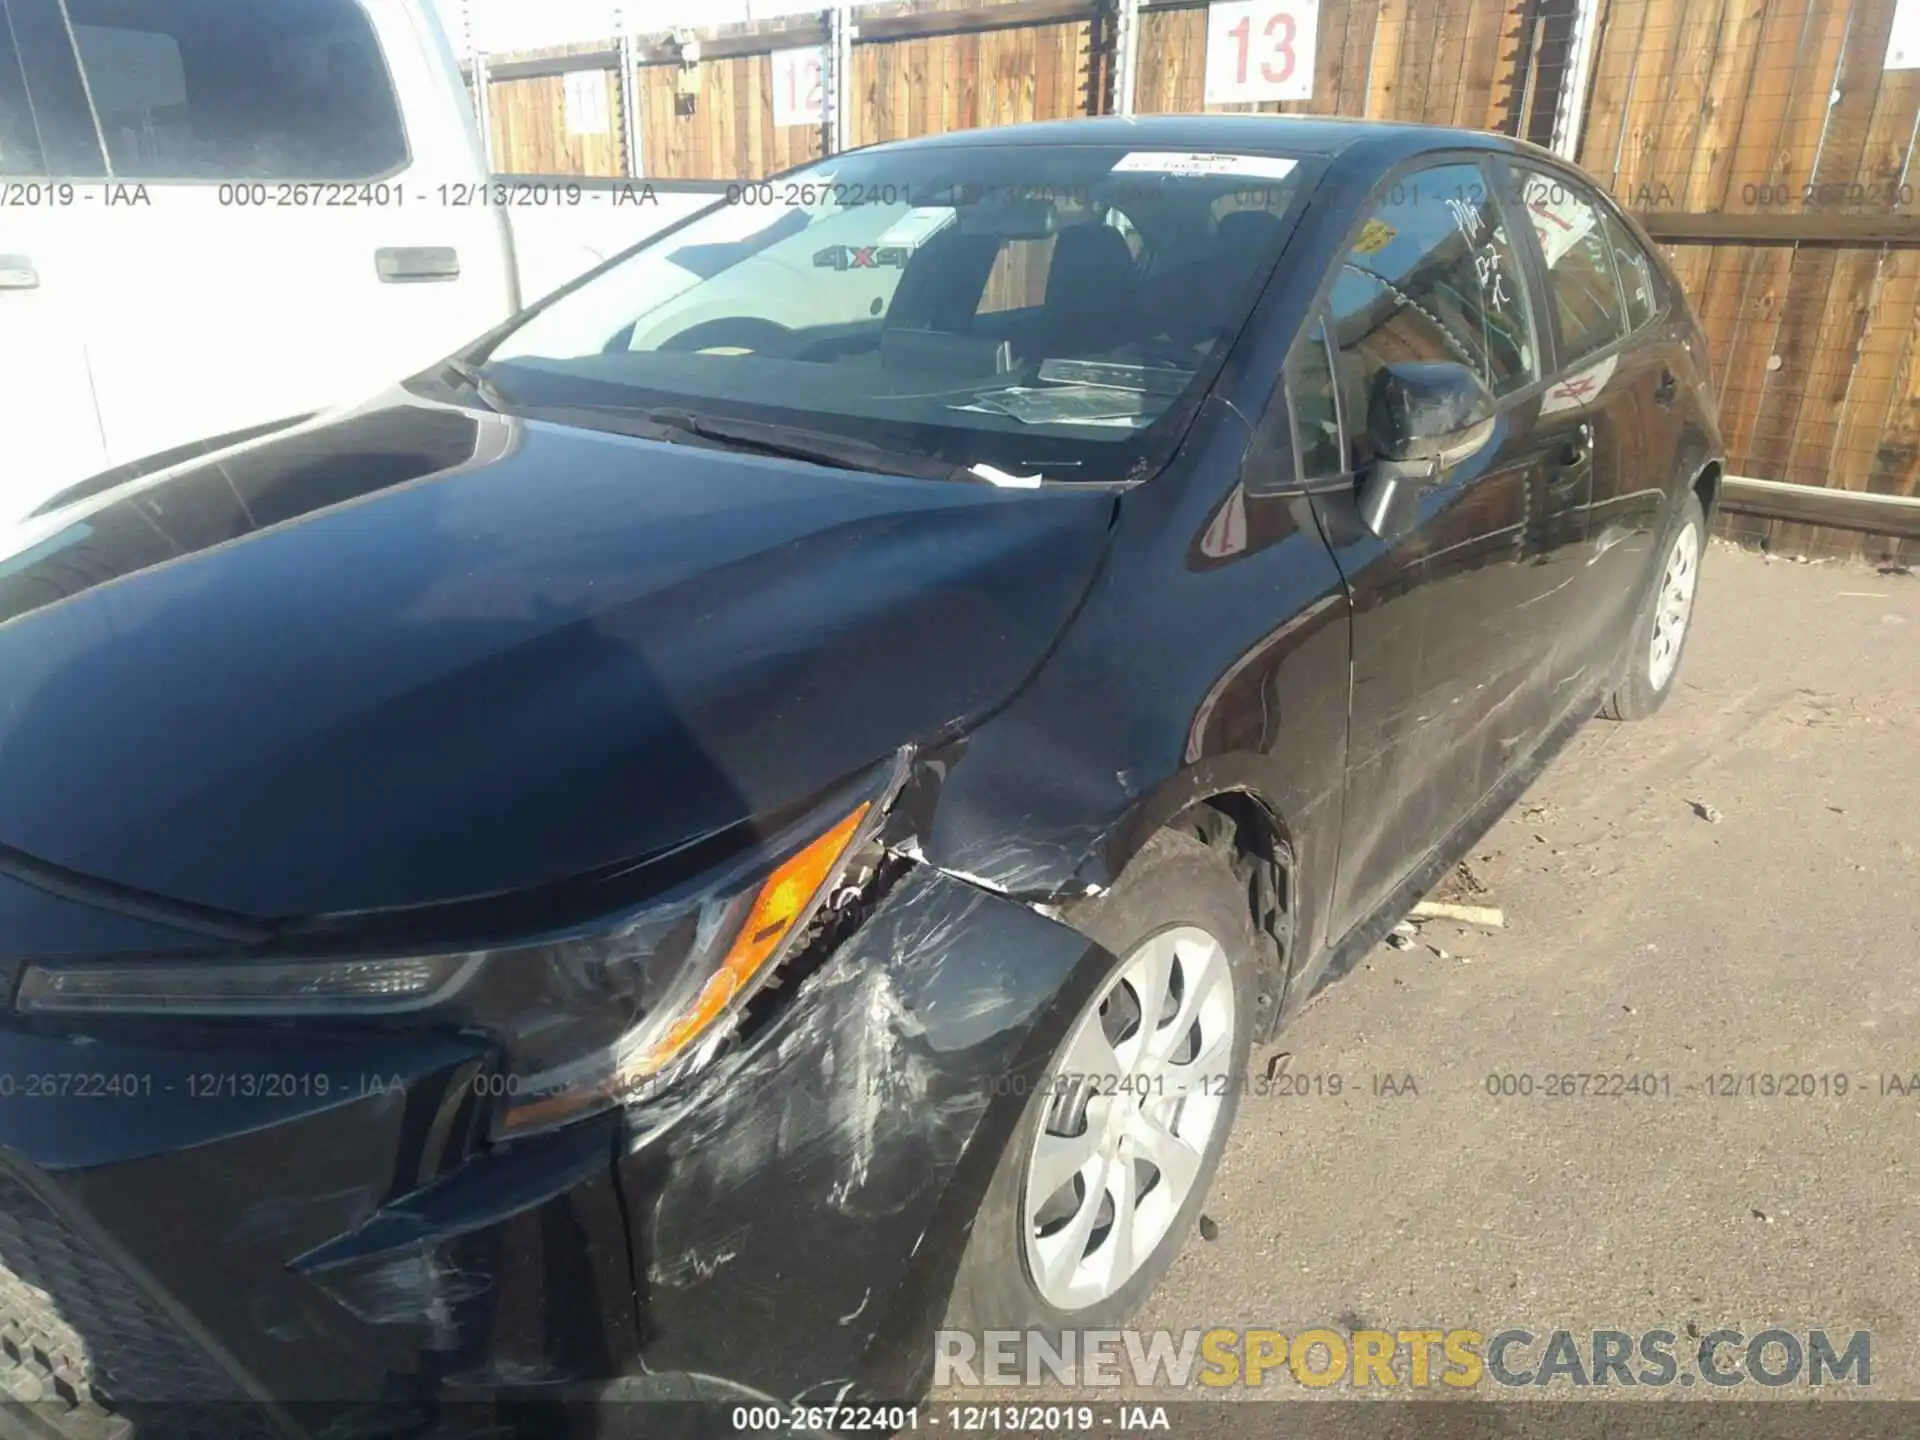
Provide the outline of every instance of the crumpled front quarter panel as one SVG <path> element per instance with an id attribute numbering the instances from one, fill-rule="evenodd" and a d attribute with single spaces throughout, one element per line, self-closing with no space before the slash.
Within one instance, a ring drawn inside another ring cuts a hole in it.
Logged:
<path id="1" fill-rule="evenodd" d="M 981 1195 L 1035 1080 L 1072 1014 L 1114 962 L 1086 937 L 1025 907 L 923 866 L 913 866 L 891 888 L 859 933 L 801 988 L 763 1042 L 705 1081 L 675 1126 L 619 1161 L 620 1179 L 633 1218 L 643 1365 L 649 1371 L 726 1375 L 781 1399 L 907 1395 L 920 1375 Z"/>

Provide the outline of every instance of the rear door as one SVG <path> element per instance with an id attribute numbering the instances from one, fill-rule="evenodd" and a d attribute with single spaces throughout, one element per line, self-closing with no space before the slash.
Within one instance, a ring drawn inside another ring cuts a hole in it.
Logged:
<path id="1" fill-rule="evenodd" d="M 437 358 L 505 316 L 510 292 L 500 218 L 448 187 L 479 178 L 458 95 L 421 15 L 397 0 L 275 0 L 58 0 L 82 66 L 108 167 L 77 255 L 88 279 L 82 320 L 109 460 L 119 464 L 190 440 L 350 399 Z"/>
<path id="2" fill-rule="evenodd" d="M 1662 346 L 1654 326 L 1656 293 L 1647 259 L 1592 188 L 1557 171 L 1517 164 L 1515 172 L 1538 243 L 1558 356 L 1558 372 L 1547 401 L 1561 417 L 1575 417 L 1591 438 L 1591 493 L 1585 543 L 1574 568 L 1580 602 L 1570 609 L 1562 659 L 1562 672 L 1592 680 L 1612 661 L 1631 618 L 1660 522 L 1667 479 L 1652 458 L 1674 454 L 1678 358 Z"/>
<path id="3" fill-rule="evenodd" d="M 1553 581 L 1542 561 L 1556 511 L 1585 502 L 1547 500 L 1562 439 L 1542 416 L 1545 366 L 1530 268 L 1481 162 L 1470 157 L 1391 177 L 1375 194 L 1327 288 L 1323 324 L 1332 341 L 1348 484 L 1315 487 L 1314 504 L 1349 586 L 1354 609 L 1348 788 L 1331 934 L 1340 935 L 1367 916 L 1540 736 L 1547 707 L 1546 657 L 1552 626 L 1542 622 Z M 1403 539 L 1384 543 L 1360 525 L 1353 484 L 1372 461 L 1364 430 L 1369 389 L 1383 366 L 1403 360 L 1463 363 L 1480 375 L 1495 398 L 1497 425 L 1489 444 L 1435 481 L 1423 498 L 1421 524 Z"/>
<path id="4" fill-rule="evenodd" d="M 104 468 L 104 448 L 77 318 L 86 285 L 77 250 L 89 219 L 83 198 L 100 171 L 100 160 L 76 72 L 23 65 L 23 50 L 32 55 L 37 34 L 57 33 L 58 13 L 38 0 L 0 0 L 0 550 L 7 526 L 56 491 Z"/>
<path id="5" fill-rule="evenodd" d="M 1615 464 L 1596 469 L 1592 545 L 1595 588 L 1601 596 L 1595 607 L 1602 647 L 1624 635 L 1630 627 L 1661 538 L 1684 426 L 1682 393 L 1694 368 L 1672 314 L 1664 307 L 1653 260 L 1601 198 L 1603 226 L 1619 280 L 1628 330 L 1608 406 L 1601 406 L 1595 420 L 1606 430 L 1613 413 L 1625 416 L 1610 425 L 1620 447 Z"/>

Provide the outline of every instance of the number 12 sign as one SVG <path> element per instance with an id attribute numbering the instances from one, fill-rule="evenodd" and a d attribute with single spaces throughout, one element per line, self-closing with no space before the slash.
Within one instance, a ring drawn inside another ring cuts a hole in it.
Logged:
<path id="1" fill-rule="evenodd" d="M 1209 6 L 1204 99 L 1208 104 L 1309 99 L 1312 93 L 1316 48 L 1318 0 L 1224 0 Z"/>
<path id="2" fill-rule="evenodd" d="M 819 126 L 823 123 L 824 101 L 823 80 L 826 56 L 825 47 L 801 47 L 773 52 L 771 58 L 774 124 L 778 127 L 797 125 Z"/>

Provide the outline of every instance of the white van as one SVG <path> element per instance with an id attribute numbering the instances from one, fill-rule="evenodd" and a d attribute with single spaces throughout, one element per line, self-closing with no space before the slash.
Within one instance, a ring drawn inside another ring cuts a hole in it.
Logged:
<path id="1" fill-rule="evenodd" d="M 723 187 L 490 177 L 459 68 L 427 0 L 0 0 L 0 527 L 78 480 L 200 440 L 315 411 L 418 369 L 493 327 L 521 305 L 673 221 L 718 201 Z"/>

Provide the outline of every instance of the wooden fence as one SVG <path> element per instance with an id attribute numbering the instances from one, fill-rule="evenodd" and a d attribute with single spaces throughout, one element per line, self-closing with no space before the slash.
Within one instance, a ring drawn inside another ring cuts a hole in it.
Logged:
<path id="1" fill-rule="evenodd" d="M 1868 495 L 1916 496 L 1920 465 L 1920 212 L 1914 201 L 1914 139 L 1920 116 L 1920 69 L 1886 69 L 1894 0 L 1608 0 L 1599 17 L 1591 92 L 1579 159 L 1658 234 L 1674 240 L 1669 252 L 1708 330 L 1733 473 Z M 1793 551 L 1851 548 L 1858 538 L 1773 519 L 1757 528 L 1771 542 Z"/>
<path id="2" fill-rule="evenodd" d="M 1207 9 L 1195 0 L 1142 0 L 1133 109 L 1140 113 L 1232 109 L 1362 116 L 1515 131 L 1523 92 L 1518 65 L 1522 31 L 1535 0 L 1322 0 L 1312 99 L 1210 107 L 1204 100 Z M 1114 105 L 1111 51 L 1117 21 L 1113 0 L 922 0 L 855 10 L 845 143 L 848 147 L 966 128 L 1109 113 Z M 636 175 L 687 179 L 755 179 L 823 154 L 828 126 L 776 125 L 774 53 L 828 42 L 828 25 L 815 16 L 698 31 L 699 60 L 688 68 L 675 41 L 657 40 L 634 47 L 639 145 Z M 494 164 L 513 173 L 625 174 L 618 41 L 610 38 L 567 47 L 488 57 Z M 568 111 L 564 69 L 601 73 L 612 101 L 604 133 L 583 142 Z"/>
<path id="3" fill-rule="evenodd" d="M 1709 331 L 1733 473 L 1870 495 L 1920 497 L 1920 223 L 1912 165 L 1920 118 L 1920 69 L 1884 69 L 1896 0 L 1587 0 L 1577 21 L 1574 0 L 1319 0 L 1310 99 L 1226 107 L 1206 104 L 1207 6 L 1196 0 L 913 0 L 852 10 L 839 128 L 828 95 L 818 123 L 776 125 L 776 53 L 835 43 L 828 12 L 698 31 L 697 64 L 672 37 L 601 41 L 486 60 L 493 164 L 501 171 L 696 179 L 756 179 L 841 148 L 958 129 L 1099 113 L 1255 109 L 1422 121 L 1550 139 L 1578 135 L 1577 158 L 1665 243 Z M 1888 544 L 1781 519 L 1728 522 L 1785 550 L 1889 549 Z M 1120 25 L 1136 24 L 1130 105 L 1118 104 Z M 1877 529 L 1920 528 L 1920 507 Z"/>

